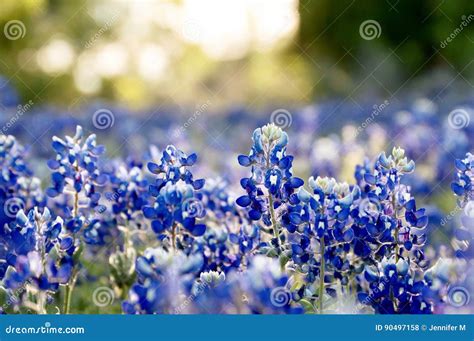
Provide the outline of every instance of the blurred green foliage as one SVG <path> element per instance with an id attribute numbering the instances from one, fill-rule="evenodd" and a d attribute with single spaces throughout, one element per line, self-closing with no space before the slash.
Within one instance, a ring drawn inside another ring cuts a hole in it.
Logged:
<path id="1" fill-rule="evenodd" d="M 472 81 L 474 74 L 474 65 L 471 65 L 474 52 L 474 1 L 468 0 L 449 1 L 437 0 L 423 0 L 419 1 L 405 0 L 345 0 L 341 1 L 321 0 L 316 1 L 302 0 L 300 6 L 301 24 L 298 39 L 299 48 L 307 50 L 309 56 L 333 63 L 338 62 L 337 66 L 356 80 L 365 77 L 371 73 L 380 65 L 379 69 L 389 81 L 383 84 L 389 89 L 396 89 L 408 79 L 438 68 L 447 68 L 456 73 L 460 72 Z M 361 24 L 367 20 L 376 20 L 380 26 L 380 36 L 372 40 L 362 39 L 359 30 Z M 452 33 L 456 36 L 450 42 L 444 42 Z M 349 89 L 343 87 L 346 93 Z"/>
<path id="2" fill-rule="evenodd" d="M 298 7 L 299 15 L 299 28 L 291 39 L 270 49 L 252 49 L 239 58 L 231 60 L 218 60 L 208 57 L 197 45 L 184 43 L 178 55 L 172 57 L 165 68 L 165 77 L 158 82 L 147 82 L 139 74 L 131 72 L 109 77 L 102 77 L 99 91 L 92 93 L 81 92 L 73 80 L 77 60 L 64 72 L 46 72 L 38 66 L 37 52 L 54 39 L 61 39 L 69 43 L 76 59 L 89 50 L 84 46 L 88 40 L 102 30 L 97 45 L 117 41 L 121 47 L 136 50 L 141 48 L 116 39 L 119 34 L 123 34 L 121 24 L 140 1 L 111 2 L 106 0 L 83 0 L 71 1 L 49 0 L 1 0 L 0 5 L 0 27 L 2 31 L 10 20 L 19 20 L 27 27 L 25 36 L 17 40 L 9 40 L 0 31 L 0 75 L 4 75 L 20 92 L 24 101 L 59 103 L 67 107 L 79 105 L 93 96 L 144 107 L 155 102 L 173 104 L 196 104 L 211 98 L 213 105 L 241 103 L 251 106 L 285 103 L 306 103 L 322 96 L 346 95 L 374 89 L 384 96 L 390 94 L 411 79 L 442 69 L 469 81 L 474 78 L 474 66 L 471 61 L 474 50 L 474 2 L 470 0 L 447 1 L 439 0 L 344 0 L 340 1 L 320 0 L 300 0 Z M 155 23 L 146 23 L 150 41 L 170 50 L 175 47 L 178 38 L 170 30 Z M 380 36 L 371 40 L 362 39 L 359 29 L 365 20 L 375 20 L 380 26 Z M 104 31 L 104 24 L 97 21 L 94 11 L 100 10 L 110 18 L 120 5 L 126 9 L 119 19 Z M 461 27 L 453 40 L 442 46 L 444 41 Z M 181 1 L 155 1 L 161 3 L 181 4 Z M 127 66 L 136 62 L 132 59 L 127 61 Z"/>

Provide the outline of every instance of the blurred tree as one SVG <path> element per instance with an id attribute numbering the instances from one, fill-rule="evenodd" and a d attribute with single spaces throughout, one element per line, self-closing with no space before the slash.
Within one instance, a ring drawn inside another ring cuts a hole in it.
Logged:
<path id="1" fill-rule="evenodd" d="M 470 0 L 449 1 L 437 0 L 412 1 L 408 0 L 344 0 L 340 1 L 322 0 L 317 1 L 301 0 L 300 5 L 301 20 L 297 50 L 304 49 L 308 55 L 318 61 L 326 62 L 332 65 L 338 61 L 337 67 L 353 76 L 359 74 L 359 80 L 377 69 L 383 70 L 388 81 L 382 85 L 395 90 L 408 79 L 436 68 L 446 66 L 472 79 L 474 75 L 474 65 L 471 65 L 474 52 L 474 2 Z M 362 33 L 364 22 L 366 31 Z"/>

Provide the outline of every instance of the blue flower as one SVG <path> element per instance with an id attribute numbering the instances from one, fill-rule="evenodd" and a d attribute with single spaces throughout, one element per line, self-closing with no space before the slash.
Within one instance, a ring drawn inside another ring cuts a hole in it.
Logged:
<path id="1" fill-rule="evenodd" d="M 45 298 L 58 290 L 59 284 L 63 284 L 70 280 L 72 272 L 72 259 L 71 255 L 74 250 L 74 243 L 65 231 L 62 217 L 53 218 L 48 208 L 44 208 L 42 212 L 37 208 L 30 210 L 26 215 L 21 209 L 17 215 L 16 221 L 4 230 L 4 245 L 7 251 L 5 259 L 8 266 L 5 270 L 3 283 L 12 295 L 20 287 L 34 287 L 33 294 L 38 301 L 37 312 L 44 313 L 46 308 Z M 30 298 L 23 289 L 25 295 L 21 295 L 21 301 L 24 305 Z"/>
<path id="2" fill-rule="evenodd" d="M 46 202 L 41 187 L 41 181 L 35 177 L 32 171 L 26 161 L 27 155 L 25 150 L 12 135 L 0 135 L 0 206 L 4 208 L 0 212 L 0 227 L 14 221 L 16 213 L 21 209 L 27 210 L 36 206 L 40 207 L 44 207 Z"/>
<path id="3" fill-rule="evenodd" d="M 459 159 L 455 160 L 456 173 L 455 178 L 451 185 L 453 192 L 459 197 L 460 203 L 462 207 L 470 200 L 474 200 L 474 188 L 473 184 L 474 180 L 474 156 L 468 152 L 465 159 Z"/>
<path id="4" fill-rule="evenodd" d="M 178 247 L 184 248 L 187 244 L 186 240 L 189 235 L 195 237 L 202 236 L 206 230 L 206 225 L 199 221 L 206 215 L 205 207 L 200 199 L 198 191 L 204 186 L 205 182 L 203 179 L 194 180 L 193 175 L 189 169 L 196 162 L 197 158 L 196 153 L 188 156 L 183 152 L 177 149 L 173 146 L 168 146 L 163 152 L 160 163 L 149 162 L 148 168 L 152 173 L 157 175 L 156 183 L 149 186 L 149 194 L 156 199 L 152 206 L 143 206 L 143 212 L 146 218 L 151 220 L 151 228 L 155 232 L 159 239 L 168 239 L 168 247 L 175 249 Z"/>
<path id="5" fill-rule="evenodd" d="M 203 258 L 199 255 L 186 256 L 183 252 L 179 251 L 166 252 L 162 249 L 146 249 L 144 256 L 137 259 L 136 268 L 138 277 L 136 282 L 129 291 L 129 299 L 122 303 L 123 311 L 128 314 L 142 314 L 167 313 L 171 314 L 175 313 L 180 304 L 180 297 L 189 295 L 193 283 L 203 265 Z"/>
<path id="6" fill-rule="evenodd" d="M 243 178 L 240 183 L 242 188 L 248 193 L 238 198 L 236 202 L 239 206 L 247 208 L 249 218 L 254 221 L 262 221 L 265 227 L 270 227 L 273 231 L 275 237 L 272 242 L 276 247 L 279 253 L 280 235 L 280 228 L 276 218 L 275 210 L 280 208 L 294 200 L 296 196 L 295 191 L 304 184 L 303 180 L 293 176 L 292 171 L 293 156 L 286 155 L 286 149 L 288 142 L 288 136 L 281 128 L 272 123 L 264 126 L 255 130 L 253 134 L 253 145 L 249 155 L 240 155 L 237 160 L 241 166 L 247 167 L 251 167 L 252 176 L 248 178 Z"/>
<path id="7" fill-rule="evenodd" d="M 359 302 L 364 305 L 371 306 L 377 314 L 429 314 L 433 313 L 433 306 L 430 299 L 432 291 L 430 284 L 423 279 L 423 274 L 418 271 L 411 269 L 407 260 L 399 259 L 396 263 L 393 258 L 385 259 L 377 266 L 366 266 L 361 283 L 363 290 L 358 293 Z"/>

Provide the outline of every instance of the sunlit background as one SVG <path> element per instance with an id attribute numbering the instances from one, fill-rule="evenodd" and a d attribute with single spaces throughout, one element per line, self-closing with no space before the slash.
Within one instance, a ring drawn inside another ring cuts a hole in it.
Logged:
<path id="1" fill-rule="evenodd" d="M 0 4 L 0 24 L 2 28 L 13 19 L 23 23 L 19 39 L 0 39 L 0 73 L 19 90 L 23 101 L 32 100 L 36 103 L 55 103 L 69 109 L 93 98 L 109 99 L 132 108 L 143 108 L 164 103 L 177 106 L 193 106 L 210 98 L 215 109 L 224 108 L 237 104 L 255 108 L 288 103 L 303 104 L 319 99 L 340 96 L 355 98 L 377 95 L 385 98 L 401 87 L 405 89 L 415 81 L 430 83 L 435 76 L 439 83 L 473 83 L 474 24 L 466 17 L 474 12 L 472 1 L 424 1 L 413 9 L 411 1 L 372 1 L 222 0 L 143 1 L 103 0 L 87 1 L 3 0 Z M 366 20 L 375 20 L 380 26 L 380 34 L 373 39 L 362 39 L 359 26 Z M 466 20 L 470 21 L 445 48 L 442 42 Z"/>

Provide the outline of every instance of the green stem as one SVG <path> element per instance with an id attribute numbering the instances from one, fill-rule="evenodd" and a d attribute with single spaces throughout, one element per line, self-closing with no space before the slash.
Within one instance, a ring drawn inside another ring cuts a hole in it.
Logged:
<path id="1" fill-rule="evenodd" d="M 70 284 L 67 284 L 65 288 L 65 293 L 64 306 L 63 311 L 66 315 L 70 313 L 71 302 L 72 294 L 72 286 L 71 288 Z"/>
<path id="2" fill-rule="evenodd" d="M 280 236 L 278 227 L 275 215 L 274 206 L 274 202 L 272 194 L 269 194 L 268 198 L 269 200 L 269 206 L 271 218 L 272 225 L 274 232 L 275 237 L 277 242 L 277 246 L 279 247 L 280 241 Z"/>
<path id="3" fill-rule="evenodd" d="M 65 289 L 64 311 L 64 314 L 70 314 L 71 309 L 72 295 L 76 283 L 78 272 L 76 267 L 74 267 L 72 271 L 71 277 L 69 282 L 66 284 Z"/>
<path id="4" fill-rule="evenodd" d="M 279 249 L 280 241 L 280 235 L 278 225 L 276 219 L 274 208 L 274 199 L 271 193 L 268 193 L 268 197 L 270 213 L 272 225 L 277 244 L 277 248 Z M 267 170 L 270 169 L 270 146 L 268 146 L 268 150 L 266 152 L 266 166 Z"/>
<path id="5" fill-rule="evenodd" d="M 325 266 L 325 262 L 324 255 L 325 245 L 324 236 L 323 236 L 320 242 L 321 261 L 320 272 L 319 294 L 319 313 L 322 314 L 323 312 L 323 306 L 324 286 Z"/>
<path id="6" fill-rule="evenodd" d="M 77 266 L 73 265 L 71 277 L 65 287 L 64 308 L 64 314 L 67 314 L 66 315 L 70 313 L 72 298 L 72 294 L 75 286 L 76 276 L 77 275 L 76 271 L 76 267 Z M 73 218 L 76 218 L 78 214 L 79 204 L 79 192 L 76 191 L 74 194 L 73 215 Z M 77 172 L 78 170 L 77 164 L 75 167 Z M 74 241 L 75 239 L 75 235 L 73 235 Z"/>

